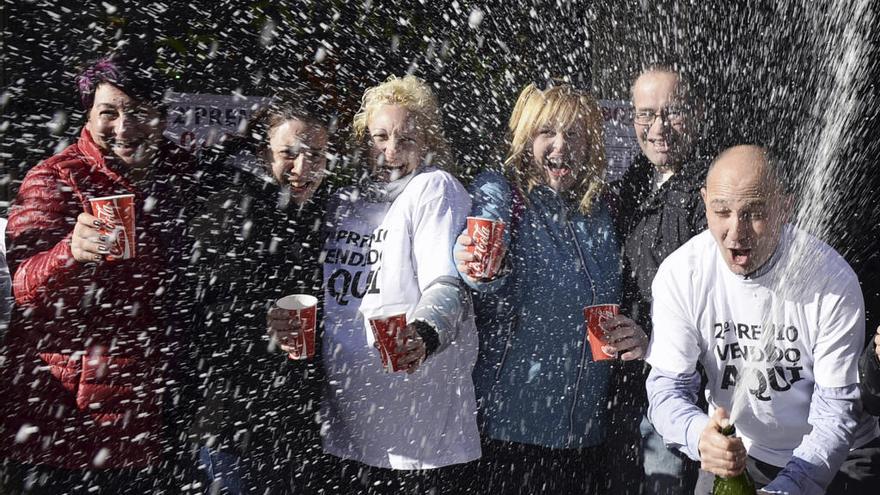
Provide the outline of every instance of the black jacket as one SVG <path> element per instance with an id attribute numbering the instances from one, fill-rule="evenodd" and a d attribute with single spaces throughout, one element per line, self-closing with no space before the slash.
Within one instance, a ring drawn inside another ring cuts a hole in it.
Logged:
<path id="1" fill-rule="evenodd" d="M 323 219 L 327 193 L 321 190 L 301 208 L 292 202 L 282 206 L 280 189 L 272 180 L 225 163 L 214 163 L 203 178 L 202 211 L 194 230 L 199 243 L 197 251 L 200 307 L 196 316 L 205 403 L 200 416 L 202 435 L 217 436 L 215 447 L 232 450 L 251 458 L 288 459 L 293 457 L 284 451 L 318 448 L 318 427 L 314 420 L 320 398 L 321 301 L 319 306 L 315 360 L 294 361 L 272 344 L 267 334 L 266 313 L 272 302 L 285 295 L 300 293 L 313 295 L 322 301 L 322 265 L 319 260 L 324 243 Z"/>
<path id="2" fill-rule="evenodd" d="M 611 184 L 607 195 L 622 252 L 623 270 L 623 296 L 622 313 L 631 317 L 650 333 L 651 283 L 662 261 L 670 254 L 706 227 L 705 212 L 699 190 L 704 182 L 707 167 L 704 162 L 694 161 L 687 164 L 663 184 L 656 192 L 652 192 L 654 165 L 643 155 L 639 155 L 621 179 Z"/>
<path id="3" fill-rule="evenodd" d="M 644 155 L 639 155 L 621 179 L 611 184 L 606 194 L 621 249 L 623 294 L 620 312 L 632 318 L 650 335 L 651 329 L 651 284 L 660 265 L 665 258 L 695 235 L 706 228 L 705 213 L 699 191 L 704 182 L 707 167 L 705 162 L 694 160 L 685 165 L 656 191 L 652 191 L 654 166 Z M 647 367 L 642 360 L 616 363 L 611 385 L 612 420 L 607 442 L 618 447 L 616 455 L 625 462 L 640 455 L 641 438 L 639 425 L 647 406 L 647 400 L 644 383 L 647 376 Z"/>
<path id="4" fill-rule="evenodd" d="M 880 361 L 877 356 L 875 350 L 875 344 L 871 341 L 861 356 L 859 364 L 860 382 L 859 384 L 864 408 L 867 412 L 876 416 L 880 415 Z"/>

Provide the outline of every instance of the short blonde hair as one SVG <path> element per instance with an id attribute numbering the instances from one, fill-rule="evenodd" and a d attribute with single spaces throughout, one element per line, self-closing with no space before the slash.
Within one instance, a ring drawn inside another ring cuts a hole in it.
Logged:
<path id="1" fill-rule="evenodd" d="M 416 128 L 424 134 L 427 151 L 431 156 L 431 164 L 448 170 L 452 168 L 452 157 L 443 130 L 442 119 L 437 100 L 429 86 L 420 78 L 410 75 L 398 77 L 392 75 L 384 82 L 366 90 L 362 98 L 360 107 L 353 120 L 353 132 L 356 145 L 362 146 L 366 144 L 369 123 L 378 108 L 383 105 L 398 105 L 408 110 L 415 118 Z"/>
<path id="2" fill-rule="evenodd" d="M 596 101 L 587 93 L 574 89 L 570 85 L 560 83 L 541 91 L 532 83 L 522 90 L 511 115 L 508 127 L 510 148 L 505 164 L 505 173 L 524 198 L 537 185 L 545 183 L 544 173 L 535 164 L 530 147 L 536 133 L 546 125 L 556 125 L 566 130 L 578 120 L 583 121 L 590 147 L 585 175 L 573 188 L 574 195 L 580 198 L 579 209 L 584 214 L 589 213 L 595 200 L 603 190 L 606 167 L 602 113 Z"/>

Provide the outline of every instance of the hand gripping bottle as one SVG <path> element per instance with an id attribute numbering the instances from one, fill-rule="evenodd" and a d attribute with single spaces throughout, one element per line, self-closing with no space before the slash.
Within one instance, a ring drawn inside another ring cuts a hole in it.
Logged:
<path id="1" fill-rule="evenodd" d="M 728 478 L 721 477 L 716 475 L 713 486 L 713 495 L 756 495 L 756 490 L 754 482 L 748 474 L 748 470 L 744 470 L 743 472 L 736 476 Z M 721 433 L 727 436 L 731 436 L 735 434 L 734 426 L 731 424 L 722 429 Z"/>

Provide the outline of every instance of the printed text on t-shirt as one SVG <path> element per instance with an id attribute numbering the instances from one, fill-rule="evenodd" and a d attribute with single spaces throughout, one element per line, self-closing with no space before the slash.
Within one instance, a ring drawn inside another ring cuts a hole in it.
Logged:
<path id="1" fill-rule="evenodd" d="M 717 357 L 723 364 L 720 388 L 726 390 L 735 386 L 743 367 L 751 376 L 746 377 L 750 393 L 761 401 L 771 401 L 771 391 L 781 393 L 791 389 L 792 385 L 802 379 L 801 351 L 796 344 L 800 331 L 793 325 L 772 324 L 768 325 L 739 323 L 732 320 L 713 324 L 713 333 L 716 340 L 714 351 Z M 761 346 L 762 335 L 767 332 L 771 332 L 773 337 L 765 346 Z M 757 363 L 764 363 L 764 366 L 744 366 L 744 362 Z"/>
<path id="2" fill-rule="evenodd" d="M 388 232 L 383 229 L 379 229 L 372 233 L 366 234 L 345 230 L 338 230 L 333 237 L 334 246 L 327 249 L 324 258 L 325 265 L 338 265 L 327 281 L 327 286 L 331 296 L 341 305 L 348 305 L 350 297 L 361 299 L 368 293 L 379 293 L 378 276 L 380 269 L 372 270 L 366 273 L 365 267 L 371 267 L 381 261 L 382 257 L 381 249 L 372 246 L 385 240 Z"/>

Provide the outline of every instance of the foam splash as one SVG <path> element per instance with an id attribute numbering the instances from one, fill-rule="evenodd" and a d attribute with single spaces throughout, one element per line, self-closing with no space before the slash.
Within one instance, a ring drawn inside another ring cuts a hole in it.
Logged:
<path id="1" fill-rule="evenodd" d="M 827 239 L 833 223 L 840 212 L 843 192 L 856 180 L 841 160 L 841 154 L 853 140 L 856 123 L 853 116 L 858 115 L 859 89 L 869 80 L 868 53 L 870 47 L 869 32 L 874 23 L 874 16 L 867 0 L 860 0 L 854 3 L 835 0 L 826 10 L 809 9 L 811 25 L 803 27 L 812 32 L 811 39 L 817 77 L 821 78 L 820 91 L 813 100 L 811 115 L 821 116 L 818 120 L 804 119 L 798 123 L 799 160 L 805 165 L 795 184 L 799 202 L 791 223 L 821 239 Z M 734 391 L 730 416 L 734 423 L 748 409 L 758 416 L 775 423 L 775 417 L 768 402 L 758 400 L 753 392 L 759 387 L 758 377 L 762 376 L 760 368 L 771 368 L 778 363 L 779 353 L 765 352 L 765 359 L 745 362 Z M 791 256 L 776 271 L 772 286 L 786 301 L 796 298 L 804 285 L 792 282 L 816 271 L 810 263 L 814 246 L 801 237 L 793 243 Z M 763 329 L 784 321 L 784 307 L 765 308 L 766 319 L 763 323 Z M 764 331 L 758 348 L 768 351 L 776 347 L 777 331 Z M 789 119 L 794 124 L 798 119 Z"/>

